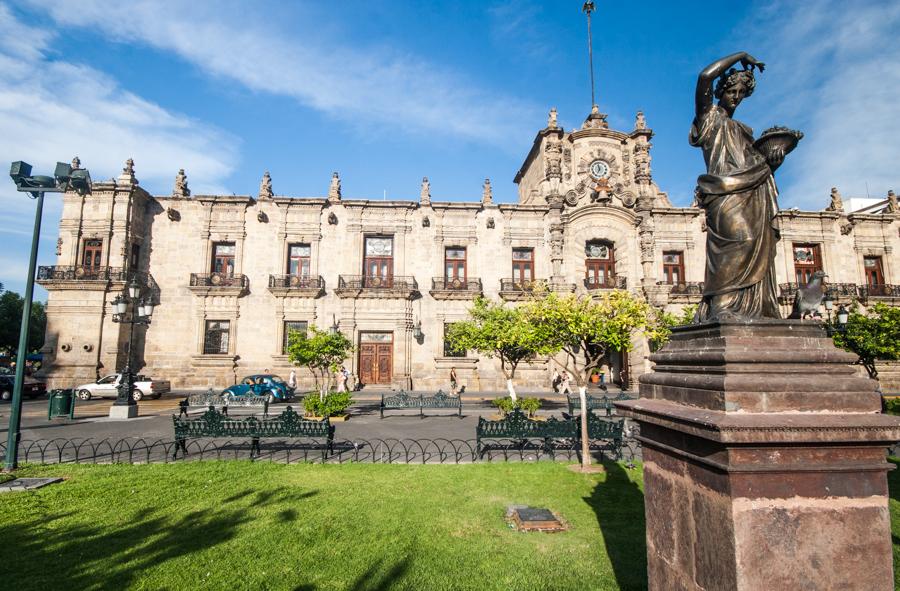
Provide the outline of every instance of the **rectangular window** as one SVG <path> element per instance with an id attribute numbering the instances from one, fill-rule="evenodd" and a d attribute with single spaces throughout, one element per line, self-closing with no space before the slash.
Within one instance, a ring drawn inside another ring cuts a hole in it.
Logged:
<path id="1" fill-rule="evenodd" d="M 140 258 L 140 244 L 132 244 L 131 248 L 130 267 L 131 270 L 137 270 L 139 266 Z"/>
<path id="2" fill-rule="evenodd" d="M 308 278 L 310 274 L 310 269 L 311 247 L 309 244 L 291 244 L 289 247 L 289 252 L 288 273 L 293 276 Z"/>
<path id="3" fill-rule="evenodd" d="M 285 321 L 284 324 L 283 343 L 282 354 L 287 354 L 288 350 L 289 336 L 291 332 L 307 333 L 308 324 L 306 321 Z"/>
<path id="4" fill-rule="evenodd" d="M 229 350 L 230 321 L 224 320 L 206 320 L 205 327 L 203 354 L 227 354 Z"/>
<path id="5" fill-rule="evenodd" d="M 444 329 L 443 352 L 444 357 L 466 357 L 467 353 L 465 350 L 460 351 L 452 348 L 446 337 L 450 327 L 452 326 L 452 323 L 444 323 Z"/>
<path id="6" fill-rule="evenodd" d="M 236 249 L 234 243 L 215 243 L 213 247 L 212 272 L 224 275 L 228 277 L 233 277 L 235 268 L 234 266 Z"/>
<path id="7" fill-rule="evenodd" d="M 588 241 L 585 246 L 585 286 L 589 289 L 611 288 L 616 287 L 615 254 L 614 244 L 603 241 Z"/>
<path id="8" fill-rule="evenodd" d="M 682 284 L 685 282 L 685 278 L 683 252 L 679 251 L 667 251 L 663 253 L 663 270 L 666 283 L 671 285 Z"/>
<path id="9" fill-rule="evenodd" d="M 445 279 L 447 288 L 455 288 L 460 289 L 465 288 L 467 275 L 467 252 L 465 247 L 454 246 L 445 248 Z"/>
<path id="10" fill-rule="evenodd" d="M 534 250 L 531 248 L 514 248 L 512 251 L 512 277 L 514 284 L 519 285 L 530 284 L 534 279 Z"/>
<path id="11" fill-rule="evenodd" d="M 93 269 L 101 267 L 102 255 L 102 240 L 96 239 L 88 239 L 84 241 L 82 264 L 85 268 Z"/>
<path id="12" fill-rule="evenodd" d="M 881 256 L 866 256 L 864 259 L 864 268 L 866 281 L 866 285 L 871 286 L 879 286 L 885 284 Z"/>
<path id="13" fill-rule="evenodd" d="M 796 281 L 800 286 L 804 286 L 808 283 L 815 272 L 822 270 L 820 247 L 818 244 L 805 244 L 793 243 L 793 255 Z"/>
<path id="14" fill-rule="evenodd" d="M 391 287 L 393 276 L 393 237 L 365 236 L 363 276 L 364 275 L 364 287 L 374 288 L 381 287 Z"/>

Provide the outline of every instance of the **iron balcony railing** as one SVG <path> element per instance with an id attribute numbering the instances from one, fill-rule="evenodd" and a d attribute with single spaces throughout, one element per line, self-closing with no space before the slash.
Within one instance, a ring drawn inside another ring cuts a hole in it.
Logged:
<path id="1" fill-rule="evenodd" d="M 340 275 L 338 282 L 338 289 L 364 289 L 387 290 L 410 291 L 418 291 L 418 286 L 414 277 L 408 276 L 396 276 Z"/>
<path id="2" fill-rule="evenodd" d="M 677 295 L 700 296 L 703 294 L 704 286 L 704 282 L 678 282 L 680 283 L 667 284 L 671 286 L 670 295 Z M 665 282 L 660 282 L 659 285 L 667 285 Z"/>
<path id="3" fill-rule="evenodd" d="M 57 266 L 39 266 L 36 279 L 38 282 L 51 281 L 122 281 L 126 279 L 126 273 L 124 269 L 116 267 L 75 265 L 65 266 L 55 265 Z"/>
<path id="4" fill-rule="evenodd" d="M 825 293 L 833 298 L 855 298 L 860 296 L 861 287 L 852 283 L 824 283 Z M 783 283 L 779 285 L 780 291 L 781 298 L 793 298 L 797 291 L 798 287 L 804 287 L 795 282 Z"/>
<path id="5" fill-rule="evenodd" d="M 432 279 L 432 291 L 451 291 L 474 292 L 482 292 L 482 287 L 481 279 L 476 278 L 468 278 L 464 279 L 456 278 L 436 277 Z"/>
<path id="6" fill-rule="evenodd" d="M 287 274 L 283 275 L 269 275 L 269 288 L 299 289 L 322 290 L 326 289 L 324 279 L 320 276 L 302 276 Z"/>
<path id="7" fill-rule="evenodd" d="M 589 290 L 610 289 L 627 289 L 627 278 L 624 276 L 615 276 L 613 277 L 608 277 L 603 281 L 599 281 L 589 278 L 584 278 L 583 283 L 584 287 Z"/>
<path id="8" fill-rule="evenodd" d="M 249 284 L 249 280 L 247 276 L 240 274 L 210 273 L 192 273 L 190 276 L 190 287 L 210 287 L 214 288 L 223 287 L 234 287 L 247 288 Z"/>
<path id="9" fill-rule="evenodd" d="M 871 284 L 869 285 L 864 285 L 859 288 L 861 297 L 866 299 L 871 298 L 900 298 L 900 285 L 882 284 Z"/>
<path id="10" fill-rule="evenodd" d="M 539 288 L 546 286 L 546 281 L 542 279 L 538 279 L 524 280 L 516 278 L 509 278 L 507 279 L 501 279 L 501 292 L 532 292 Z"/>

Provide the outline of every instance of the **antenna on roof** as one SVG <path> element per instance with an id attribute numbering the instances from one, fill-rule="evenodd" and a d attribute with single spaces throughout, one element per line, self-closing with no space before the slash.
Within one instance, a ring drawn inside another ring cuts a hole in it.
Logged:
<path id="1" fill-rule="evenodd" d="M 870 198 L 868 182 L 866 181 L 865 180 L 866 192 L 867 198 Z"/>
<path id="2" fill-rule="evenodd" d="M 588 34 L 589 58 L 590 77 L 591 85 L 591 102 L 592 108 L 596 104 L 595 97 L 595 89 L 593 65 L 592 43 L 591 20 L 591 13 L 596 9 L 593 1 L 587 0 L 589 1 L 584 2 L 582 10 L 587 14 Z"/>

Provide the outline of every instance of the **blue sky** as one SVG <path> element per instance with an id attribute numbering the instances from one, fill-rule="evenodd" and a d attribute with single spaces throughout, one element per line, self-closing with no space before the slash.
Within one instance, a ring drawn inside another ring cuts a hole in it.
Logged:
<path id="1" fill-rule="evenodd" d="M 170 194 L 177 169 L 185 167 L 192 192 L 255 194 L 263 171 L 270 170 L 277 195 L 324 196 L 332 171 L 340 171 L 345 197 L 416 199 L 422 176 L 428 176 L 436 200 L 478 200 L 483 179 L 491 177 L 496 200 L 511 202 L 517 197 L 513 179 L 551 105 L 558 108 L 560 123 L 567 129 L 578 126 L 591 108 L 582 0 L 435 2 L 347 1 L 343 2 L 199 1 L 0 0 L 0 161 L 27 160 L 40 172 L 77 154 L 96 180 L 116 176 L 126 158 L 134 157 L 141 185 L 154 194 Z M 802 129 L 807 137 L 778 173 L 782 207 L 824 208 L 833 184 L 846 196 L 882 195 L 895 186 L 900 128 L 895 92 L 900 85 L 900 3 L 887 1 L 777 0 L 758 2 L 647 1 L 639 4 L 599 0 L 594 17 L 595 70 L 599 103 L 613 127 L 630 130 L 636 110 L 643 109 L 653 131 L 653 177 L 678 206 L 687 204 L 703 165 L 701 153 L 687 144 L 697 72 L 713 59 L 743 48 L 769 65 L 754 94 L 736 115 L 759 131 L 776 123 Z M 9 289 L 23 290 L 34 204 L 8 182 L 0 183 L 0 198 L 7 204 L 0 214 L 0 279 Z M 52 198 L 47 202 L 39 263 L 53 264 L 60 207 Z"/>

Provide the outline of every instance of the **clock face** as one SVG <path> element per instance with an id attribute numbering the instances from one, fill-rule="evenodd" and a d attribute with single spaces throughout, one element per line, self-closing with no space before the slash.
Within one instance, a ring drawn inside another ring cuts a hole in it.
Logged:
<path id="1" fill-rule="evenodd" d="M 593 161 L 590 165 L 590 173 L 593 178 L 598 179 L 608 178 L 610 173 L 610 168 L 608 163 L 603 160 L 597 160 Z"/>

